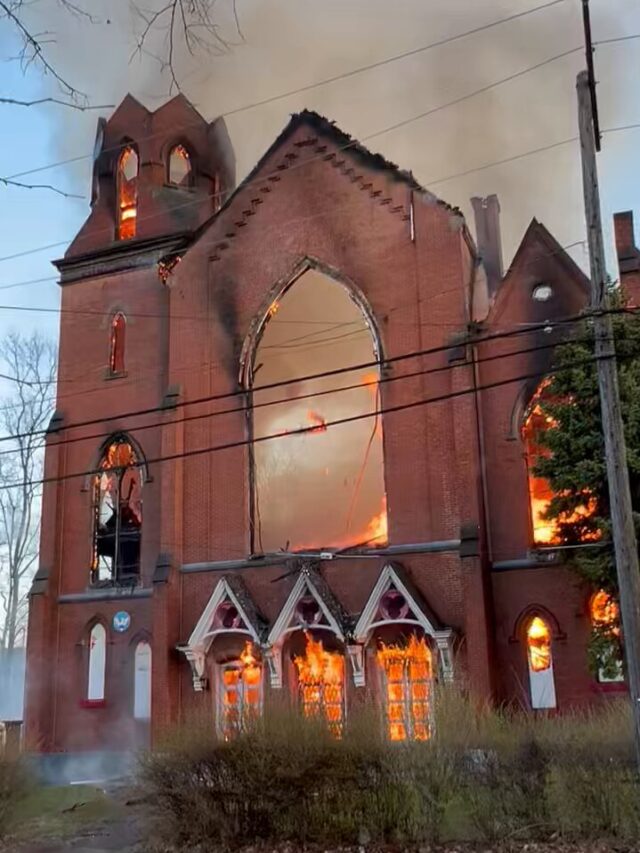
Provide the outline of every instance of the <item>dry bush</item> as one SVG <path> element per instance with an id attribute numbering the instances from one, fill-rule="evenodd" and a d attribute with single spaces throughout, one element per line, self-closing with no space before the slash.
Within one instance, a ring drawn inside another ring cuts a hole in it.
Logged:
<path id="1" fill-rule="evenodd" d="M 257 841 L 335 844 L 436 841 L 445 835 L 458 839 L 470 825 L 474 836 L 491 841 L 536 840 L 558 834 L 571 840 L 632 839 L 640 833 L 640 789 L 632 771 L 633 749 L 629 705 L 615 703 L 602 710 L 555 716 L 510 711 L 473 703 L 458 691 L 442 690 L 436 700 L 436 737 L 429 743 L 387 744 L 376 708 L 350 714 L 342 739 L 335 739 L 320 722 L 305 720 L 289 709 L 270 710 L 247 734 L 227 744 L 216 741 L 210 719 L 191 723 L 169 737 L 162 749 L 143 760 L 142 783 L 154 808 L 161 837 L 175 844 L 204 844 L 236 847 Z"/>
<path id="2" fill-rule="evenodd" d="M 361 839 L 409 841 L 433 840 L 438 836 L 444 812 L 456 789 L 456 767 L 450 755 L 434 744 L 393 747 L 382 739 L 379 723 L 368 715 L 352 720 L 340 740 L 333 737 L 321 723 L 303 719 L 296 713 L 269 714 L 250 731 L 229 743 L 217 742 L 209 731 L 195 737 L 178 736 L 157 753 L 145 756 L 142 767 L 142 783 L 153 805 L 161 835 L 178 844 L 214 843 L 229 846 L 261 840 L 336 843 L 356 843 Z"/>

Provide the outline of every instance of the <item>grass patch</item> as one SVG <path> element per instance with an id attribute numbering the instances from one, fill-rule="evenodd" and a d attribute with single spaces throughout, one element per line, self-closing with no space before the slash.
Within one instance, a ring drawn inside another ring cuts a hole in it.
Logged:
<path id="1" fill-rule="evenodd" d="M 79 829 L 86 825 L 115 818 L 120 814 L 119 808 L 101 789 L 86 785 L 52 786 L 48 787 L 32 786 L 16 804 L 7 827 L 8 834 L 17 841 L 46 837 L 64 838 L 74 834 Z"/>

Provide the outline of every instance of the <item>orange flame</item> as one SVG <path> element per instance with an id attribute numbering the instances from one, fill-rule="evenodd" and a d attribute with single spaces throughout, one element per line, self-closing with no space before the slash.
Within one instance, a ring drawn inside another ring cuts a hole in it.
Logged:
<path id="1" fill-rule="evenodd" d="M 539 672 L 547 670 L 551 665 L 551 638 L 549 629 L 546 623 L 541 618 L 536 616 L 530 623 L 527 632 L 527 643 L 529 662 L 532 671 Z"/>
<path id="2" fill-rule="evenodd" d="M 239 662 L 226 666 L 222 673 L 222 730 L 224 738 L 228 740 L 237 734 L 251 718 L 255 717 L 260 708 L 261 694 L 262 668 L 254 653 L 252 643 L 247 641 L 244 648 L 239 657 Z"/>
<path id="3" fill-rule="evenodd" d="M 619 618 L 619 607 L 616 601 L 604 590 L 600 590 L 593 595 L 591 599 L 590 606 L 591 618 L 594 625 L 599 626 L 607 626 L 614 625 L 613 632 L 616 636 L 619 635 L 619 628 L 618 624 Z"/>
<path id="4" fill-rule="evenodd" d="M 342 734 L 343 720 L 344 665 L 344 657 L 339 653 L 325 651 L 321 640 L 315 641 L 309 633 L 305 632 L 306 642 L 305 655 L 294 657 L 294 663 L 298 671 L 298 678 L 304 716 L 309 717 L 323 716 L 332 732 L 338 736 Z"/>
<path id="5" fill-rule="evenodd" d="M 327 430 L 326 421 L 323 416 L 312 410 L 307 411 L 307 421 L 315 427 L 308 432 L 313 433 L 326 432 Z"/>
<path id="6" fill-rule="evenodd" d="M 389 738 L 393 741 L 400 741 L 408 739 L 421 740 L 428 740 L 431 735 L 430 716 L 430 691 L 432 676 L 432 655 L 424 637 L 420 640 L 412 634 L 406 647 L 381 645 L 376 655 L 379 666 L 384 670 L 386 681 L 386 712 Z"/>
<path id="7" fill-rule="evenodd" d="M 375 515 L 369 522 L 362 537 L 359 541 L 362 541 L 372 545 L 385 545 L 388 541 L 388 521 L 386 497 L 383 496 L 382 507 L 379 513 Z"/>
<path id="8" fill-rule="evenodd" d="M 272 317 L 278 312 L 280 305 L 278 301 L 274 301 L 269 307 L 267 311 L 267 317 L 270 318 Z"/>

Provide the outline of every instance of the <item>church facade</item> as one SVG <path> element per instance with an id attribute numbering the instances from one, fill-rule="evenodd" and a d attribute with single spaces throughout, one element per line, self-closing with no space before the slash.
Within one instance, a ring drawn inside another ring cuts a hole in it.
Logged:
<path id="1" fill-rule="evenodd" d="M 47 435 L 40 563 L 30 594 L 25 733 L 28 748 L 45 752 L 129 749 L 155 741 L 166 728 L 204 714 L 225 738 L 268 707 L 270 696 L 286 694 L 308 714 L 321 714 L 338 734 L 350 709 L 362 696 L 379 705 L 381 725 L 394 741 L 433 736 L 433 692 L 437 683 L 454 683 L 478 696 L 550 713 L 605 700 L 625 683 L 599 680 L 588 671 L 586 649 L 594 613 L 594 594 L 567 568 L 544 514 L 549 488 L 534 476 L 536 400 L 567 325 L 588 303 L 588 280 L 542 224 L 533 220 L 507 272 L 502 264 L 498 199 L 474 199 L 477 245 L 459 212 L 420 186 L 415 179 L 313 112 L 296 114 L 245 180 L 236 187 L 233 150 L 223 119 L 207 123 L 181 95 L 152 114 L 129 96 L 97 131 L 90 215 L 58 266 L 62 295 L 57 409 Z"/>

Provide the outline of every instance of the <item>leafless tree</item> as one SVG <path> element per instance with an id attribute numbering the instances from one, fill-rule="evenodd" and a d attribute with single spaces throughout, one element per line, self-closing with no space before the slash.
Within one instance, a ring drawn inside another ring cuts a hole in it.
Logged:
<path id="1" fill-rule="evenodd" d="M 144 23 L 136 43 L 136 47 L 132 56 L 145 53 L 158 61 L 162 71 L 169 74 L 171 91 L 180 89 L 176 64 L 176 58 L 184 48 L 191 58 L 203 53 L 217 55 L 227 52 L 236 43 L 225 35 L 222 24 L 214 14 L 217 0 L 161 0 L 160 8 L 150 9 L 144 8 L 140 2 L 132 2 L 132 6 Z M 147 45 L 154 30 L 163 34 L 161 54 L 154 53 Z M 232 12 L 236 36 L 242 41 L 243 37 L 237 10 L 236 0 L 230 0 L 230 8 Z"/>
<path id="2" fill-rule="evenodd" d="M 2 382 L 10 388 L 0 407 L 0 620 L 0 648 L 12 648 L 24 641 L 26 626 L 26 596 L 38 553 L 41 487 L 39 483 L 43 468 L 43 431 L 47 426 L 52 410 L 52 399 L 56 368 L 56 349 L 54 343 L 37 333 L 27 336 L 11 332 L 0 343 L 0 360 L 7 371 Z"/>

